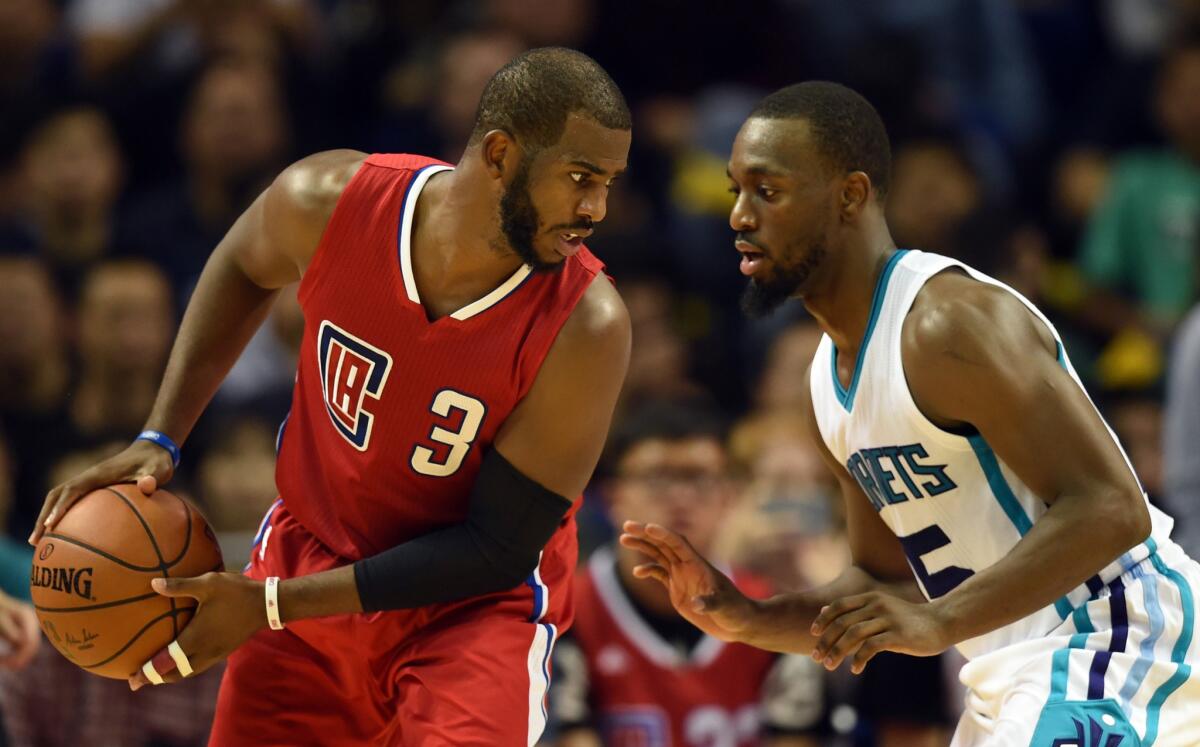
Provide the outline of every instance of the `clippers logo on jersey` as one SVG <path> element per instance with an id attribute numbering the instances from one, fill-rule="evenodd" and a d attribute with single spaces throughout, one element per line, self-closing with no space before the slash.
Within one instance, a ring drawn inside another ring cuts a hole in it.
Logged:
<path id="1" fill-rule="evenodd" d="M 886 506 L 938 495 L 956 488 L 957 484 L 948 476 L 945 464 L 924 464 L 917 460 L 929 457 L 928 452 L 919 442 L 906 445 L 864 449 L 853 454 L 847 462 L 847 469 L 855 478 L 878 512 Z"/>
<path id="2" fill-rule="evenodd" d="M 318 356 L 324 397 L 331 420 L 337 431 L 359 451 L 365 451 L 368 447 L 373 426 L 374 415 L 363 407 L 366 396 L 379 400 L 393 361 L 390 355 L 325 320 L 321 324 L 318 334 Z"/>

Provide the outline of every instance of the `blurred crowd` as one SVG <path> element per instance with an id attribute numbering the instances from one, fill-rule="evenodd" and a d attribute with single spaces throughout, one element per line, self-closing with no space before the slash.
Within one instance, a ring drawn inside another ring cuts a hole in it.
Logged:
<path id="1" fill-rule="evenodd" d="M 613 526 L 633 514 L 677 523 L 747 578 L 748 589 L 803 589 L 836 576 L 847 561 L 837 490 L 793 412 L 821 332 L 792 303 L 773 318 L 748 322 L 737 309 L 742 284 L 727 222 L 732 196 L 723 170 L 734 134 L 753 104 L 772 89 L 805 79 L 837 80 L 861 91 L 881 112 L 893 139 L 894 177 L 887 212 L 893 236 L 903 246 L 955 255 L 1034 299 L 1060 329 L 1071 357 L 1156 502 L 1177 518 L 1176 540 L 1200 557 L 1200 3 L 1195 0 L 8 0 L 0 4 L 0 590 L 27 600 L 30 549 L 25 542 L 48 487 L 121 448 L 146 421 L 184 307 L 210 250 L 284 164 L 329 147 L 459 157 L 484 83 L 505 61 L 531 46 L 560 45 L 581 49 L 604 65 L 627 96 L 635 117 L 629 170 L 589 246 L 606 262 L 633 316 L 633 355 L 614 440 L 581 513 L 582 565 L 594 605 L 582 605 L 578 632 L 557 653 L 548 745 L 658 744 L 638 732 L 642 711 L 611 699 L 629 672 L 659 683 L 645 697 L 677 691 L 669 678 L 690 668 L 726 666 L 612 548 Z M 870 676 L 828 675 L 807 660 L 762 660 L 747 651 L 731 665 L 754 683 L 733 694 L 734 676 L 717 676 L 712 705 L 684 725 L 690 745 L 942 745 L 957 708 L 953 661 L 884 659 Z M 199 502 L 222 540 L 229 569 L 243 564 L 259 518 L 274 499 L 275 433 L 288 405 L 304 321 L 293 292 L 284 292 L 184 449 L 184 462 L 170 488 Z M 203 745 L 218 674 L 133 696 L 122 683 L 85 677 L 45 645 L 24 670 L 0 674 L 0 709 L 11 745 Z M 608 643 L 584 615 L 628 618 L 645 650 Z"/>

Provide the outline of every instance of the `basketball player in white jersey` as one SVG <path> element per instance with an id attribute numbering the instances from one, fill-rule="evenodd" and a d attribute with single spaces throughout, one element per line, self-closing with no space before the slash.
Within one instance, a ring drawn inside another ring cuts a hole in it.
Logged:
<path id="1" fill-rule="evenodd" d="M 883 216 L 891 160 L 886 131 L 871 105 L 851 90 L 831 83 L 803 83 L 766 97 L 743 125 L 734 144 L 728 172 L 737 198 L 730 218 L 748 287 L 743 303 L 749 314 L 765 313 L 790 297 L 798 298 L 826 332 L 809 370 L 811 430 L 842 486 L 854 563 L 839 579 L 825 587 L 756 602 L 745 597 L 679 536 L 660 526 L 627 522 L 621 541 L 651 558 L 636 573 L 664 582 L 678 611 L 712 636 L 778 651 L 809 653 L 831 670 L 846 660 L 857 673 L 881 650 L 932 656 L 954 645 L 969 659 L 960 676 L 969 691 L 953 747 L 1133 747 L 1200 746 L 1200 645 L 1194 640 L 1200 568 L 1169 539 L 1172 519 L 1148 504 L 1124 451 L 1085 393 L 1050 322 L 1025 299 L 1002 284 L 944 256 L 895 248 Z"/>

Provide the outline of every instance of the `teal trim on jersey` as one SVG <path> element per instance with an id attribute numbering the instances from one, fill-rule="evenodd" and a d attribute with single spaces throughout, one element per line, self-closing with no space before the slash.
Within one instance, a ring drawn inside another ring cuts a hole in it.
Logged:
<path id="1" fill-rule="evenodd" d="M 1147 706 L 1147 727 L 1142 747 L 1152 747 L 1157 737 L 1161 707 L 1169 696 L 1190 678 L 1191 667 L 1184 662 L 1193 637 L 1194 614 L 1194 597 L 1190 586 L 1181 574 L 1167 566 L 1157 554 L 1155 541 L 1151 539 L 1146 542 L 1153 552 L 1149 558 L 1157 572 L 1170 579 L 1178 588 L 1180 595 L 1184 620 L 1180 636 L 1172 650 L 1171 662 L 1178 664 L 1175 674 L 1160 686 L 1151 698 Z"/>
<path id="2" fill-rule="evenodd" d="M 1004 477 L 995 454 L 980 433 L 967 438 L 979 462 L 994 496 L 1009 519 L 1022 537 L 1032 528 L 1032 521 L 1026 513 Z M 1065 595 L 1054 602 L 1055 610 L 1063 621 L 1072 614 L 1072 606 Z"/>
<path id="3" fill-rule="evenodd" d="M 1095 627 L 1091 620 L 1085 604 L 1075 609 L 1071 615 L 1075 627 L 1078 632 L 1071 637 L 1066 648 L 1055 651 L 1052 658 L 1051 689 L 1048 701 L 1050 703 L 1065 700 L 1068 681 L 1069 665 L 1069 660 L 1071 649 L 1085 649 L 1088 636 L 1096 631 Z"/>
<path id="4" fill-rule="evenodd" d="M 1056 356 L 1057 361 L 1064 370 L 1067 370 L 1067 364 L 1064 347 L 1061 341 L 1056 340 L 1057 351 Z"/>
<path id="5" fill-rule="evenodd" d="M 847 412 L 852 411 L 854 398 L 858 385 L 866 351 L 876 325 L 891 274 L 901 257 L 910 250 L 898 249 L 890 257 L 882 270 L 874 288 L 870 313 L 862 341 L 857 354 L 849 388 L 843 387 L 838 377 L 837 366 L 838 351 L 836 345 L 832 345 L 831 360 L 832 377 L 837 398 Z"/>
<path id="6" fill-rule="evenodd" d="M 1156 575 L 1144 574 L 1138 577 L 1143 593 L 1143 601 L 1148 615 L 1150 626 L 1149 632 L 1140 645 L 1138 657 L 1129 672 L 1119 694 L 1123 706 L 1127 708 L 1141 686 L 1154 659 L 1154 650 L 1165 628 L 1165 621 L 1162 607 L 1159 600 Z"/>

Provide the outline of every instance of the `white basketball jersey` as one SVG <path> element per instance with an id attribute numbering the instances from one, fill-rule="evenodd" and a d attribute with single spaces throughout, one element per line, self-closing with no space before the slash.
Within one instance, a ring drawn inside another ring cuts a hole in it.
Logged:
<path id="1" fill-rule="evenodd" d="M 857 480 L 883 520 L 899 538 L 925 597 L 932 599 L 946 594 L 967 578 L 1001 560 L 1048 508 L 1045 503 L 1023 484 L 980 435 L 962 436 L 949 433 L 930 422 L 915 405 L 909 390 L 901 356 L 902 325 L 917 294 L 931 276 L 957 266 L 976 280 L 1005 289 L 1021 300 L 1049 329 L 1058 343 L 1060 364 L 1082 388 L 1054 327 L 1029 301 L 1007 286 L 952 259 L 925 252 L 898 249 L 885 266 L 875 288 L 869 319 L 849 387 L 843 388 L 836 374 L 837 349 L 827 334 L 822 339 L 812 363 L 810 386 L 818 426 L 826 446 Z M 1016 642 L 1044 635 L 1066 619 L 1072 609 L 1101 594 L 1106 584 L 1151 554 L 1151 541 L 1137 546 L 1057 602 L 1015 623 L 957 645 L 968 659 Z M 1160 547 L 1167 542 L 1173 519 L 1151 506 L 1152 538 Z"/>

